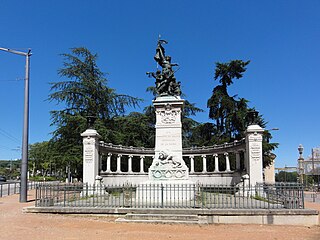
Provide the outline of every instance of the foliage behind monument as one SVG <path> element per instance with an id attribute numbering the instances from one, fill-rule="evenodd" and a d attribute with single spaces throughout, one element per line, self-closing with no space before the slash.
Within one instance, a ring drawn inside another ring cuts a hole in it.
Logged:
<path id="1" fill-rule="evenodd" d="M 49 143 L 33 144 L 30 151 L 32 165 L 36 162 L 39 167 L 44 166 L 48 169 L 48 162 L 53 162 L 63 172 L 66 166 L 72 167 L 74 174 L 81 176 L 82 162 L 82 140 L 79 134 L 87 128 L 86 117 L 92 115 L 98 117 L 94 127 L 99 133 L 104 141 L 129 146 L 148 147 L 153 148 L 155 132 L 154 126 L 155 122 L 154 108 L 152 106 L 146 107 L 143 113 L 135 112 L 125 115 L 125 107 L 130 106 L 135 107 L 141 100 L 137 98 L 123 94 L 117 94 L 115 89 L 109 88 L 104 74 L 97 65 L 97 54 L 92 54 L 87 48 L 73 48 L 70 54 L 62 54 L 64 59 L 63 66 L 58 72 L 63 81 L 51 83 L 51 93 L 48 100 L 61 104 L 62 108 L 51 111 L 52 123 L 56 128 Z M 213 90 L 212 95 L 208 100 L 209 116 L 214 123 L 199 123 L 190 117 L 202 110 L 186 100 L 182 115 L 183 143 L 184 147 L 212 145 L 238 140 L 244 137 L 244 132 L 248 124 L 247 113 L 253 109 L 248 107 L 248 100 L 229 95 L 228 89 L 233 83 L 234 79 L 240 79 L 245 71 L 249 61 L 234 60 L 227 63 L 217 63 L 214 78 L 220 82 Z M 173 67 L 178 65 L 171 63 L 171 58 L 165 55 L 165 51 L 162 45 L 168 42 L 159 39 L 156 52 L 155 59 L 162 68 L 154 73 L 146 73 L 156 79 L 155 87 L 147 88 L 156 96 L 181 96 L 180 82 L 176 82 Z M 264 134 L 264 165 L 268 165 L 272 159 L 268 156 L 277 145 L 269 142 L 271 135 L 267 130 Z M 43 159 L 36 156 L 46 156 L 38 153 L 44 151 L 50 146 L 51 157 Z M 257 123 L 264 128 L 266 123 L 260 114 Z M 47 162 L 39 164 L 39 161 Z"/>

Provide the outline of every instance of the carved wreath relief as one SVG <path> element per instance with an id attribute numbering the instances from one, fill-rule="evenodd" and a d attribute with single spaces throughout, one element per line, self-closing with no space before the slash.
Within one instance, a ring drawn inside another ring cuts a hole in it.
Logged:
<path id="1" fill-rule="evenodd" d="M 262 139 L 262 135 L 259 134 L 259 135 L 256 133 L 252 134 L 250 134 L 249 137 L 249 141 L 259 142 L 260 141 L 261 143 Z"/>
<path id="2" fill-rule="evenodd" d="M 164 179 L 162 178 L 169 179 L 179 179 L 185 177 L 186 174 L 186 170 L 152 170 L 152 174 L 155 179 Z"/>
<path id="3" fill-rule="evenodd" d="M 157 110 L 156 112 L 157 114 L 160 118 L 160 122 L 164 124 L 171 124 L 175 123 L 180 114 L 180 110 L 176 109 L 172 109 L 171 105 L 167 104 L 163 110 Z"/>

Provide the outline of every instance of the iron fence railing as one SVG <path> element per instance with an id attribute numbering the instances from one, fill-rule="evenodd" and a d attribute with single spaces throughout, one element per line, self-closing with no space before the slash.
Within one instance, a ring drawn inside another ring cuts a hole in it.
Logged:
<path id="1" fill-rule="evenodd" d="M 2 197 L 14 194 L 19 194 L 20 192 L 20 181 L 16 181 L 14 182 L 1 182 L 0 185 L 0 197 Z M 34 189 L 39 182 L 33 182 L 29 181 L 27 187 L 28 185 L 28 190 L 33 189 Z"/>
<path id="2" fill-rule="evenodd" d="M 107 185 L 69 184 L 57 184 L 44 183 L 36 185 L 36 196 L 35 207 L 90 207 L 113 208 L 189 208 L 212 209 L 281 209 L 285 208 L 292 209 L 299 209 L 304 208 L 304 204 L 303 187 L 298 184 L 272 184 L 274 185 L 258 184 L 253 186 L 233 185 L 214 185 L 192 184 L 141 184 L 135 185 L 131 184 L 117 185 Z"/>

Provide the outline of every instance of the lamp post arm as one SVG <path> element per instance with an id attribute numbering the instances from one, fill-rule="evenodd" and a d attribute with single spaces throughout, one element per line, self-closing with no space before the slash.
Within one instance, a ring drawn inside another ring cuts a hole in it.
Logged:
<path id="1" fill-rule="evenodd" d="M 8 52 L 19 55 L 24 56 L 30 56 L 32 55 L 31 50 L 30 48 L 28 51 L 29 52 L 22 52 L 6 48 L 1 48 L 0 46 L 0 50 Z"/>

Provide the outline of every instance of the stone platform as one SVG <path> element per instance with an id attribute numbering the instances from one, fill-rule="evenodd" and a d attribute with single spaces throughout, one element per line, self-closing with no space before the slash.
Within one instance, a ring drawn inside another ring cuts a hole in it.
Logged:
<path id="1" fill-rule="evenodd" d="M 69 207 L 65 208 L 59 207 L 30 207 L 24 208 L 24 212 L 31 213 L 44 213 L 77 214 L 104 214 L 113 216 L 116 214 L 121 218 L 126 218 L 125 214 L 140 214 L 141 218 L 145 218 L 150 219 L 150 223 L 154 217 L 150 217 L 150 215 L 160 215 L 167 214 L 180 216 L 178 220 L 182 221 L 183 219 L 182 215 L 185 215 L 186 220 L 191 215 L 196 215 L 199 219 L 199 224 L 249 224 L 272 225 L 281 225 L 312 226 L 319 225 L 319 213 L 317 210 L 307 209 L 234 209 L 177 209 L 173 208 L 169 209 L 139 208 L 110 208 L 100 207 L 102 208 L 94 207 Z"/>

